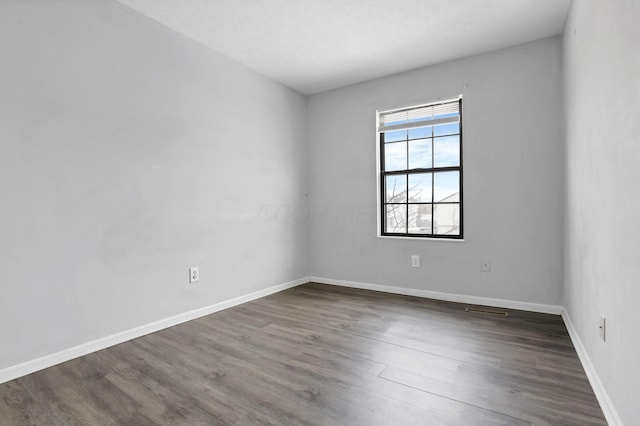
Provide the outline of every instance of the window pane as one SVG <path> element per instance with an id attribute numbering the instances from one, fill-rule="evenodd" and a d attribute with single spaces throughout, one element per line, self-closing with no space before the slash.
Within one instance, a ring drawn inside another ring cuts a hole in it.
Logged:
<path id="1" fill-rule="evenodd" d="M 408 130 L 404 129 L 402 130 L 398 130 L 394 131 L 384 132 L 384 137 L 385 143 L 389 142 L 406 140 L 407 136 L 407 131 Z"/>
<path id="2" fill-rule="evenodd" d="M 432 204 L 411 204 L 407 207 L 409 208 L 408 223 L 408 232 L 419 234 L 419 233 L 428 234 L 432 234 Z"/>
<path id="3" fill-rule="evenodd" d="M 434 202 L 459 202 L 460 198 L 459 194 L 460 190 L 459 185 L 459 171 L 454 171 L 450 172 L 442 172 L 434 173 Z"/>
<path id="4" fill-rule="evenodd" d="M 460 235 L 460 204 L 435 204 L 433 212 L 434 234 L 441 235 Z"/>
<path id="5" fill-rule="evenodd" d="M 434 128 L 434 135 L 437 136 L 459 134 L 459 123 L 452 123 L 443 125 L 435 126 Z"/>
<path id="6" fill-rule="evenodd" d="M 385 177 L 385 192 L 386 202 L 394 203 L 402 202 L 406 202 L 407 194 L 407 179 L 406 175 L 392 175 Z"/>
<path id="7" fill-rule="evenodd" d="M 409 202 L 431 202 L 432 192 L 432 173 L 421 173 L 417 174 L 409 174 Z"/>
<path id="8" fill-rule="evenodd" d="M 432 127 L 430 126 L 428 127 L 421 127 L 417 128 L 409 129 L 409 139 L 414 139 L 431 137 L 432 135 Z"/>
<path id="9" fill-rule="evenodd" d="M 403 170 L 407 169 L 407 142 L 395 142 L 397 143 L 385 144 L 384 148 L 385 154 L 385 159 L 384 170 L 387 171 Z"/>
<path id="10" fill-rule="evenodd" d="M 390 233 L 406 233 L 406 204 L 391 204 L 386 206 L 385 232 Z"/>
<path id="11" fill-rule="evenodd" d="M 409 142 L 409 169 L 420 168 L 432 168 L 432 148 L 431 150 L 432 139 L 420 139 L 418 140 L 414 140 Z"/>
<path id="12" fill-rule="evenodd" d="M 460 166 L 460 152 L 459 135 L 446 137 L 434 138 L 434 167 Z"/>
<path id="13" fill-rule="evenodd" d="M 462 198 L 462 117 L 461 98 L 379 112 L 377 124 L 385 130 L 377 133 L 379 140 L 378 149 L 380 189 L 378 203 L 380 228 L 377 232 L 390 236 L 399 236 L 458 238 L 463 237 Z M 449 120 L 454 122 L 442 123 Z"/>

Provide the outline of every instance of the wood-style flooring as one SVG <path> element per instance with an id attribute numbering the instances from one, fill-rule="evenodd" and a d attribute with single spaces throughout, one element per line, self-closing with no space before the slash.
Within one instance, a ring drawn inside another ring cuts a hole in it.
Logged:
<path id="1" fill-rule="evenodd" d="M 539 425 L 604 425 L 605 420 L 560 316 L 510 310 L 507 317 L 465 312 L 467 305 L 310 283 L 139 338 L 0 385 L 0 425 L 214 425 Z"/>

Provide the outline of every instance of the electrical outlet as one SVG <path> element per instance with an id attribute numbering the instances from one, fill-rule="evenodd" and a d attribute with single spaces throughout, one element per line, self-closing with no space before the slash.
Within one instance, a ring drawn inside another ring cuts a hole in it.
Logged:
<path id="1" fill-rule="evenodd" d="M 481 265 L 481 271 L 484 272 L 490 272 L 491 270 L 491 262 L 488 260 L 484 260 Z"/>
<path id="2" fill-rule="evenodd" d="M 602 341 L 606 341 L 606 319 L 605 317 L 601 315 L 600 317 L 599 326 L 599 335 L 602 340 Z"/>
<path id="3" fill-rule="evenodd" d="M 190 283 L 194 283 L 199 281 L 200 274 L 199 273 L 199 267 L 192 267 L 190 268 L 189 269 L 189 281 Z"/>
<path id="4" fill-rule="evenodd" d="M 412 255 L 411 258 L 411 263 L 412 267 L 420 267 L 420 256 L 418 255 Z"/>

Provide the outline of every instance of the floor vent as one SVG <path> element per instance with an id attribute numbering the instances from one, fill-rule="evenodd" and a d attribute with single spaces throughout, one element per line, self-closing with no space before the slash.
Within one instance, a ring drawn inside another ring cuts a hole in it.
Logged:
<path id="1" fill-rule="evenodd" d="M 497 311 L 484 309 L 476 308 L 465 308 L 466 312 L 482 314 L 488 315 L 499 316 L 508 316 L 508 312 L 502 311 Z"/>

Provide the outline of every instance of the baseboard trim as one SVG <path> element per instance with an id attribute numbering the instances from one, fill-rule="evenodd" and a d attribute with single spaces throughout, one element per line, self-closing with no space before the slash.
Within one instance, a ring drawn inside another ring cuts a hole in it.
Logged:
<path id="1" fill-rule="evenodd" d="M 602 383 L 579 336 L 567 311 L 563 308 L 562 317 L 567 329 L 573 344 L 598 401 L 603 411 L 603 413 L 609 425 L 614 426 L 624 426 L 621 419 Z"/>
<path id="2" fill-rule="evenodd" d="M 562 306 L 541 304 L 509 300 L 423 290 L 350 281 L 311 276 L 308 281 L 324 284 L 377 291 L 455 302 L 522 310 L 543 313 L 561 315 L 565 324 L 573 344 L 605 417 L 610 426 L 623 426 L 621 419 L 602 383 L 585 349 L 567 312 Z"/>
<path id="3" fill-rule="evenodd" d="M 541 304 L 501 299 L 441 292 L 434 291 L 382 285 L 311 276 L 309 280 L 317 283 L 364 289 L 404 295 L 447 301 L 478 305 L 497 307 L 550 314 L 561 315 L 564 309 L 560 306 Z"/>
<path id="4" fill-rule="evenodd" d="M 559 306 L 441 292 L 334 279 L 312 276 L 288 282 L 187 312 L 98 339 L 42 357 L 0 370 L 0 384 L 85 355 L 213 313 L 310 282 L 369 290 L 462 303 L 506 308 L 561 315 L 564 321 L 573 344 L 608 423 L 613 426 L 623 426 L 621 419 L 602 383 L 574 326 L 566 310 Z"/>
<path id="5" fill-rule="evenodd" d="M 309 282 L 308 276 L 299 279 L 270 287 L 208 306 L 183 313 L 118 333 L 98 339 L 48 355 L 0 370 L 0 384 L 73 359 L 152 333 L 235 306 Z"/>

